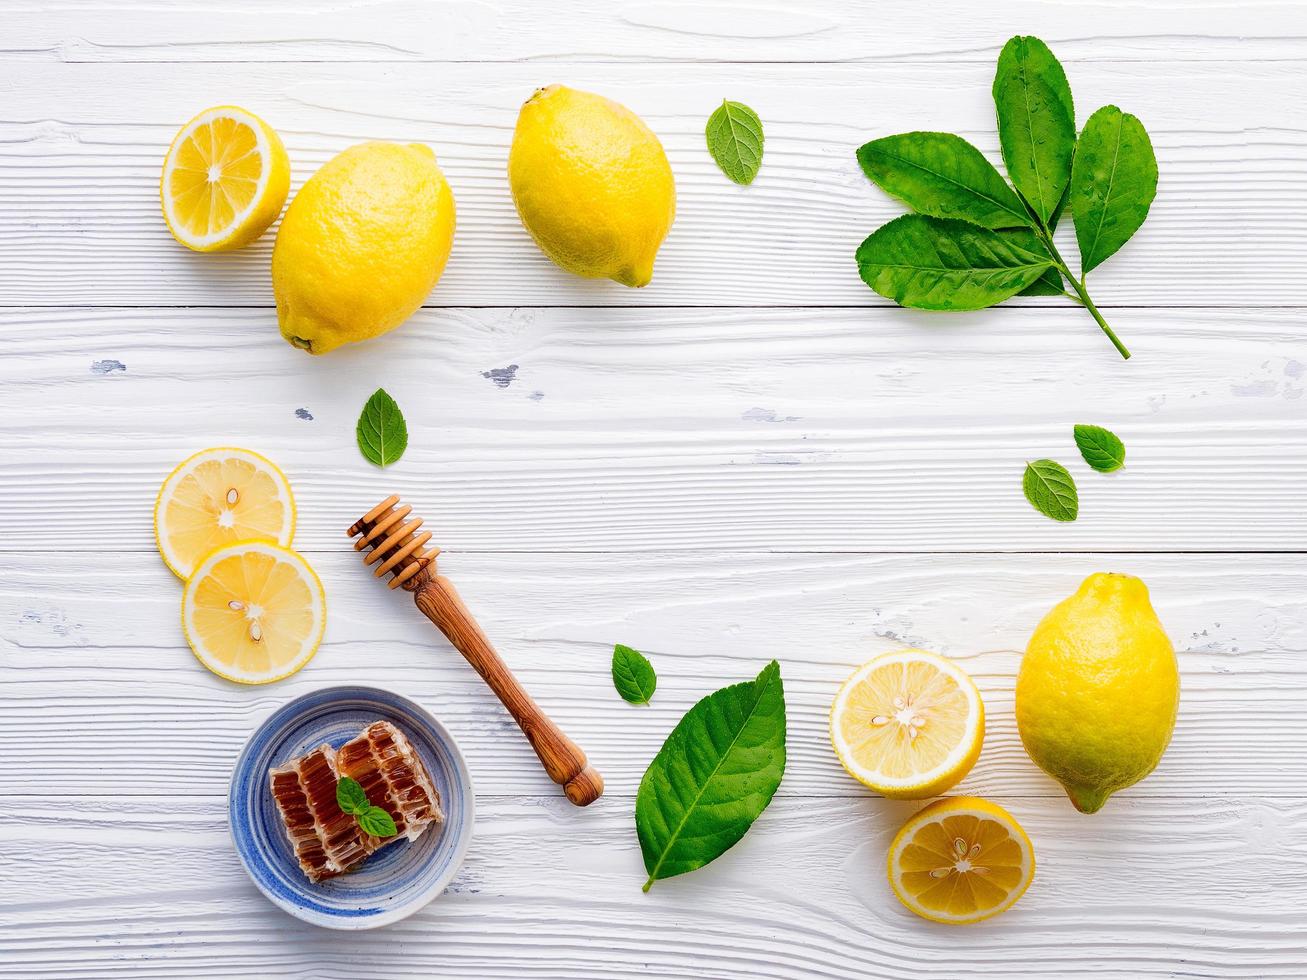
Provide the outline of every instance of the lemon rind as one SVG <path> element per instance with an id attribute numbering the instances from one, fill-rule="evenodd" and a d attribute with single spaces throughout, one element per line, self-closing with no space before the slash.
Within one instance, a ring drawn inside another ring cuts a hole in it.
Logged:
<path id="1" fill-rule="evenodd" d="M 228 681 L 251 686 L 256 686 L 276 682 L 297 673 L 313 659 L 319 648 L 325 632 L 326 620 L 326 595 L 320 577 L 304 557 L 291 548 L 260 540 L 246 540 L 218 547 L 210 551 L 197 565 L 195 572 L 187 582 L 183 592 L 181 606 L 181 624 L 183 633 L 194 656 L 206 670 Z M 283 559 L 287 556 L 307 571 L 315 587 L 314 602 L 317 608 L 318 627 L 307 648 L 307 653 L 301 653 L 292 663 L 290 669 L 274 676 L 254 679 L 230 674 L 211 664 L 200 652 L 188 626 L 188 604 L 193 595 L 192 583 L 200 580 L 201 574 L 223 557 L 225 552 L 261 550 Z"/>

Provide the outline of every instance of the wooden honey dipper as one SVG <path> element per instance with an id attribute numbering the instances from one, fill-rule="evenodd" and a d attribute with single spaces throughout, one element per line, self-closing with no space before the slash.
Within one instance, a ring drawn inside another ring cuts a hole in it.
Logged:
<path id="1" fill-rule="evenodd" d="M 400 586 L 413 594 L 416 605 L 462 654 L 498 697 L 526 736 L 551 780 L 563 786 L 567 798 L 577 806 L 587 806 L 603 793 L 603 777 L 589 765 L 586 756 L 539 707 L 506 666 L 464 604 L 450 580 L 436 572 L 437 548 L 426 548 L 432 532 L 418 533 L 423 523 L 421 519 L 406 520 L 413 508 L 399 505 L 399 497 L 392 494 L 347 529 L 350 537 L 362 536 L 353 544 L 356 551 L 372 548 L 363 558 L 365 566 L 380 563 L 374 572 L 377 578 L 391 572 L 390 590 Z"/>

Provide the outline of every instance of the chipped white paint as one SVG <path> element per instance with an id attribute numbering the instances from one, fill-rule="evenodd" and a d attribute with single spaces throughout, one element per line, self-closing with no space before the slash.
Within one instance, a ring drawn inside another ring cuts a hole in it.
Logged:
<path id="1" fill-rule="evenodd" d="M 0 671 L 0 975 L 19 978 L 681 978 L 805 980 L 1097 977 L 1295 978 L 1307 976 L 1307 411 L 1302 276 L 1307 238 L 1306 5 L 923 0 L 721 0 L 530 0 L 0 1 Z M 889 308 L 858 283 L 850 255 L 859 239 L 897 209 L 858 175 L 851 150 L 870 134 L 925 127 L 958 131 L 994 152 L 988 85 L 997 46 L 1016 31 L 1045 36 L 1067 64 L 1081 114 L 1112 100 L 1145 119 L 1161 157 L 1162 189 L 1145 231 L 1102 270 L 1095 294 L 1137 356 L 1123 365 L 1084 315 L 1050 299 L 968 316 L 932 317 Z M 477 840 L 451 891 L 414 919 L 370 936 L 324 934 L 280 914 L 259 897 L 238 866 L 223 824 L 225 786 L 237 749 L 258 720 L 295 693 L 353 679 L 402 689 L 436 711 L 463 745 L 479 789 Z M 343 145 L 368 137 L 433 144 L 460 200 L 459 240 L 431 306 L 386 340 L 312 360 L 279 341 L 266 278 L 271 237 L 234 256 L 195 256 L 172 244 L 157 213 L 157 173 L 168 138 L 197 109 L 224 100 L 260 111 L 285 137 L 298 182 Z M 967 930 L 930 926 L 895 903 L 882 876 L 887 842 L 915 805 L 876 800 L 841 771 L 827 742 L 826 709 L 839 683 L 866 657 L 907 645 L 933 648 L 966 666 L 985 697 L 989 729 L 980 763 L 959 789 L 999 800 L 1030 830 L 1040 868 L 1026 898 L 1001 918 Z M 149 511 L 161 477 L 193 449 L 234 442 L 266 452 L 291 475 L 300 509 L 296 542 L 321 573 L 332 605 L 325 645 L 304 672 L 268 688 L 234 687 L 198 668 L 176 624 L 181 590 L 153 552 Z M 1040 614 L 1091 571 L 1110 568 L 1143 575 L 1180 653 L 1184 694 L 1175 739 L 1157 772 L 1093 817 L 1079 815 L 1022 751 L 1011 709 L 1019 652 Z M 651 286 L 638 292 L 565 278 L 539 256 L 517 224 L 502 173 L 517 103 L 539 83 L 557 80 L 605 91 L 641 111 L 664 140 L 678 177 L 679 215 Z M 643 877 L 629 810 L 644 765 L 689 703 L 779 657 L 789 702 L 789 766 L 777 800 L 745 840 L 709 869 L 639 892 Z M 368 585 L 342 528 L 392 488 L 418 504 L 447 551 L 441 561 L 513 667 L 608 777 L 608 796 L 583 813 L 562 801 L 483 684 L 404 600 Z M 703 152 L 702 121 L 724 94 L 754 104 L 768 125 L 768 161 L 753 188 L 729 185 Z M 352 448 L 357 408 L 382 383 L 405 407 L 411 448 L 382 474 Z M 1068 527 L 1039 519 L 1018 492 L 1023 461 L 1040 455 L 1068 462 L 1081 483 L 1082 519 Z M 653 705 L 632 709 L 613 694 L 607 659 L 617 640 L 648 652 L 661 676 Z M 1127 469 L 1104 477 L 1078 465 L 1071 423 L 1109 424 L 1127 440 Z"/>

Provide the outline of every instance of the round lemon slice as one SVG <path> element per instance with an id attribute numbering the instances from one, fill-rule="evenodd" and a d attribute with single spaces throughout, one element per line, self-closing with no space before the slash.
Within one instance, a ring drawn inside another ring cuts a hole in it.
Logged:
<path id="1" fill-rule="evenodd" d="M 292 541 L 295 522 L 295 508 L 290 486 L 284 474 L 269 459 L 245 449 L 222 447 L 204 450 L 186 459 L 171 472 L 162 485 L 155 504 L 155 533 L 157 546 L 167 566 L 183 580 L 189 578 L 202 557 L 218 547 L 246 540 L 267 540 L 288 548 Z"/>
<path id="2" fill-rule="evenodd" d="M 881 656 L 863 665 L 843 684 L 832 706 L 830 720 L 831 741 L 841 762 L 851 775 L 884 796 L 899 799 L 921 799 L 942 794 L 966 775 L 980 754 L 984 731 L 984 710 L 980 694 L 967 674 L 953 662 L 925 651 L 910 649 Z"/>
<path id="3" fill-rule="evenodd" d="M 899 900 L 914 913 L 937 922 L 953 924 L 975 923 L 1007 910 L 1023 895 L 1034 877 L 1035 861 L 1031 842 L 1019 823 L 1003 808 L 979 797 L 961 797 L 935 801 L 908 820 L 892 841 L 888 857 L 888 881 Z"/>
<path id="4" fill-rule="evenodd" d="M 182 623 L 188 643 L 202 664 L 217 675 L 239 683 L 262 684 L 281 679 L 301 669 L 315 654 L 325 628 L 325 597 L 319 577 L 298 553 L 266 542 L 243 542 L 213 551 L 201 563 L 185 586 L 182 607 Z"/>
<path id="5" fill-rule="evenodd" d="M 160 186 L 163 215 L 175 240 L 200 253 L 237 249 L 257 239 L 279 215 L 288 193 L 291 174 L 287 155 L 279 136 L 256 115 L 235 106 L 218 106 L 201 112 L 178 131 L 165 158 Z"/>

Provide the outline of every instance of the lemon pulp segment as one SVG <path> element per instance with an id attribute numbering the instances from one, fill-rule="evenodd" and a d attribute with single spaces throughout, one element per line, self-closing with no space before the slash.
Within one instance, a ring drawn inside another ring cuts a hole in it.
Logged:
<path id="1" fill-rule="evenodd" d="M 257 684 L 279 679 L 299 670 L 314 655 L 325 625 L 325 602 L 320 581 L 301 556 L 292 551 L 263 542 L 244 542 L 212 552 L 202 563 L 187 584 L 183 598 L 183 628 L 196 657 L 212 672 L 236 682 Z"/>
<path id="2" fill-rule="evenodd" d="M 853 776 L 884 795 L 900 798 L 923 798 L 941 793 L 961 779 L 977 759 L 983 739 L 983 703 L 971 679 L 956 664 L 924 651 L 908 650 L 883 656 L 864 665 L 841 687 L 831 711 L 831 738 L 840 760 Z"/>
<path id="3" fill-rule="evenodd" d="M 156 541 L 166 564 L 181 578 L 187 579 L 203 556 L 218 547 L 244 540 L 265 540 L 289 547 L 293 537 L 295 513 L 291 490 L 284 474 L 265 457 L 245 449 L 222 447 L 201 451 L 179 464 L 165 480 L 156 501 L 155 518 Z"/>
<path id="4" fill-rule="evenodd" d="M 911 818 L 894 838 L 888 858 L 888 876 L 894 892 L 909 909 L 934 921 L 959 924 L 980 921 L 1009 908 L 1025 891 L 1034 875 L 1034 854 L 1028 837 L 1014 818 L 1000 806 L 973 796 L 938 801 Z"/>
<path id="5" fill-rule="evenodd" d="M 225 250 L 248 244 L 264 232 L 280 211 L 289 190 L 289 164 L 279 137 L 256 116 L 236 107 L 223 106 L 206 110 L 184 126 L 175 139 L 165 159 L 161 183 L 161 197 L 165 218 L 175 238 L 186 246 L 199 251 Z"/>

